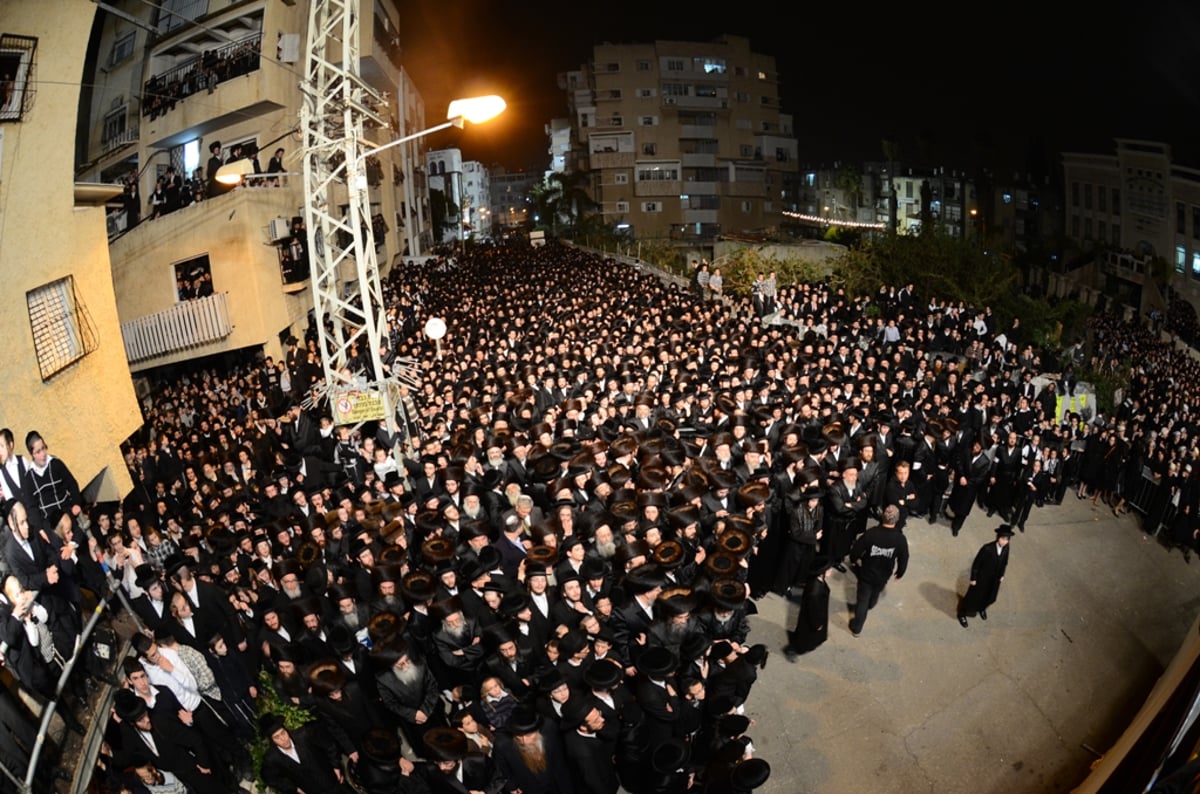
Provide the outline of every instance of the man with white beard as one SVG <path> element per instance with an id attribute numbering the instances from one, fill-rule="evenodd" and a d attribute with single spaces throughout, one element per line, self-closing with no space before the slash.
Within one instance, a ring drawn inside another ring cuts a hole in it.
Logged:
<path id="1" fill-rule="evenodd" d="M 400 728 L 410 747 L 419 752 L 425 748 L 421 740 L 425 732 L 433 727 L 446 725 L 445 713 L 439 698 L 437 681 L 427 665 L 411 657 L 408 642 L 401 637 L 395 637 L 373 648 L 371 655 L 380 671 L 376 676 L 376 684 L 380 700 L 393 726 Z"/>
<path id="2" fill-rule="evenodd" d="M 617 547 L 611 527 L 607 524 L 602 524 L 597 526 L 594 532 L 593 539 L 592 550 L 596 556 L 605 561 L 611 561 L 616 553 Z"/>
<path id="3" fill-rule="evenodd" d="M 477 677 L 477 673 L 484 659 L 484 649 L 476 622 L 465 617 L 461 600 L 457 595 L 430 605 L 430 615 L 440 621 L 440 628 L 432 638 L 440 661 L 447 672 L 447 680 L 442 682 L 448 690 L 461 685 L 473 685 Z"/>

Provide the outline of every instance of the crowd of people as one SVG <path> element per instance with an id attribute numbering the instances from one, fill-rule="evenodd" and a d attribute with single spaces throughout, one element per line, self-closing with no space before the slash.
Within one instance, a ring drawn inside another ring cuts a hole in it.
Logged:
<path id="1" fill-rule="evenodd" d="M 779 285 L 744 296 L 700 295 L 586 252 L 553 244 L 539 249 L 494 247 L 395 268 L 385 284 L 386 364 L 415 358 L 423 386 L 400 391 L 399 421 L 339 427 L 313 389 L 323 380 L 315 328 L 288 343 L 285 358 L 199 371 L 162 383 L 145 405 L 146 425 L 126 448 L 134 490 L 120 505 L 98 507 L 90 517 L 95 555 L 127 595 L 146 632 L 136 638 L 109 729 L 105 763 L 116 791 L 223 791 L 251 772 L 245 747 L 256 735 L 267 740 L 261 778 L 281 792 L 343 791 L 345 771 L 362 791 L 605 792 L 752 791 L 771 771 L 751 742 L 752 688 L 770 653 L 749 636 L 756 601 L 773 592 L 806 602 L 785 653 L 793 661 L 828 636 L 818 599 L 831 572 L 857 576 L 855 636 L 889 580 L 906 572 L 905 532 L 942 530 L 950 540 L 975 508 L 1000 517 L 1007 533 L 1023 532 L 1038 510 L 1073 496 L 1120 496 L 1101 451 L 1116 437 L 1135 451 L 1142 431 L 1167 462 L 1189 458 L 1187 390 L 1197 372 L 1105 316 L 1095 322 L 1096 349 L 1131 345 L 1140 363 L 1121 410 L 1096 422 L 1060 409 L 1059 361 L 1046 361 L 1015 324 L 1002 330 L 987 307 L 949 306 L 908 286 L 853 297 L 826 283 Z M 421 333 L 429 317 L 441 317 L 451 331 L 437 347 Z M 960 618 L 988 607 L 987 593 L 974 592 Z M 369 351 L 357 349 L 345 366 L 369 368 Z M 767 294 L 781 323 L 762 323 Z"/>
<path id="2" fill-rule="evenodd" d="M 249 38 L 219 49 L 205 50 L 202 54 L 164 74 L 152 75 L 144 86 L 142 100 L 142 114 L 152 120 L 156 119 L 175 109 L 177 103 L 195 94 L 203 92 L 213 93 L 221 83 L 259 69 L 261 54 L 261 33 Z"/>

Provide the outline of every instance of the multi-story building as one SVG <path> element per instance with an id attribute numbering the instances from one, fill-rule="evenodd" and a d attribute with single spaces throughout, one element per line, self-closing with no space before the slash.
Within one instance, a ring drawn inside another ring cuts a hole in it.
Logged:
<path id="1" fill-rule="evenodd" d="M 797 147 L 790 116 L 781 111 L 775 57 L 752 52 L 747 38 L 727 35 L 708 43 L 664 41 L 643 44 L 595 45 L 591 61 L 577 70 L 560 75 L 559 84 L 566 92 L 571 116 L 573 155 L 564 155 L 565 170 L 590 174 L 589 193 L 606 222 L 613 226 L 629 225 L 638 237 L 711 238 L 721 233 L 758 231 L 779 226 L 784 173 L 797 171 Z"/>
<path id="2" fill-rule="evenodd" d="M 529 198 L 531 189 L 543 179 L 542 174 L 527 171 L 507 172 L 501 166 L 494 166 L 489 170 L 490 182 L 490 205 L 492 209 L 494 228 L 500 231 L 510 231 L 523 228 L 529 220 Z"/>
<path id="3" fill-rule="evenodd" d="M 435 242 L 450 242 L 464 240 L 467 207 L 465 198 L 464 167 L 461 150 L 454 148 L 427 151 L 425 155 L 425 167 L 430 191 L 438 191 L 445 197 L 447 212 L 442 229 L 434 229 L 433 236 Z M 448 217 L 450 209 L 457 210 L 457 218 Z"/>
<path id="4" fill-rule="evenodd" d="M 112 272 L 130 367 L 135 371 L 222 352 L 264 346 L 268 354 L 279 355 L 281 340 L 303 323 L 313 304 L 308 289 L 307 235 L 303 225 L 305 190 L 300 114 L 306 65 L 307 4 L 263 2 L 233 3 L 198 2 L 163 4 L 116 0 L 102 7 L 84 72 L 85 85 L 77 147 L 80 177 L 105 182 L 129 179 L 138 189 L 110 219 Z M 359 45 L 361 79 L 389 100 L 386 106 L 366 108 L 388 122 L 365 131 L 370 144 L 384 145 L 403 132 L 424 128 L 423 107 L 408 80 L 401 81 L 397 12 L 393 0 L 364 3 Z M 372 223 L 381 270 L 385 270 L 422 238 L 408 226 L 424 207 L 409 191 L 413 152 L 396 147 L 365 159 Z M 211 181 L 214 168 L 241 155 L 256 171 L 283 170 L 271 175 L 248 174 L 243 185 L 229 191 Z M 173 176 L 184 183 L 175 197 L 168 187 Z M 325 53 L 335 63 L 341 53 Z"/>
<path id="5" fill-rule="evenodd" d="M 0 251 L 0 269 L 4 274 L 6 309 L 0 313 L 5 350 L 0 372 L 4 385 L 2 425 L 13 432 L 18 452 L 26 457 L 25 436 L 31 429 L 41 432 L 52 454 L 67 463 L 89 501 L 118 500 L 133 487 L 119 447 L 143 422 L 126 364 L 106 241 L 104 204 L 121 193 L 109 185 L 83 183 L 74 179 L 74 141 L 80 94 L 78 82 L 52 77 L 81 74 L 96 5 L 86 0 L 46 0 L 36 3 L 5 3 L 4 12 L 3 60 L 9 82 L 0 111 L 0 204 L 4 209 L 4 244 Z"/>
<path id="6" fill-rule="evenodd" d="M 1114 154 L 1064 153 L 1064 236 L 1080 250 L 1097 249 L 1099 272 L 1095 286 L 1117 292 L 1124 302 L 1143 310 L 1163 304 L 1151 274 L 1156 273 L 1155 261 L 1164 263 L 1156 275 L 1192 304 L 1200 307 L 1200 170 L 1174 163 L 1167 144 L 1118 138 Z"/>
<path id="7" fill-rule="evenodd" d="M 463 162 L 464 228 L 469 238 L 476 238 L 490 235 L 492 223 L 491 190 L 488 170 L 478 161 Z"/>

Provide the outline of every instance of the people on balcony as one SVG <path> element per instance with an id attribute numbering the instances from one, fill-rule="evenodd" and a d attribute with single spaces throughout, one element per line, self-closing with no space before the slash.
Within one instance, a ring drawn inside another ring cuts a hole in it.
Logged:
<path id="1" fill-rule="evenodd" d="M 183 64 L 164 74 L 152 76 L 145 84 L 142 101 L 143 115 L 156 119 L 174 109 L 179 101 L 199 92 L 213 93 L 219 84 L 258 69 L 260 64 L 260 49 L 261 35 L 220 50 L 207 50 L 201 56 Z"/>

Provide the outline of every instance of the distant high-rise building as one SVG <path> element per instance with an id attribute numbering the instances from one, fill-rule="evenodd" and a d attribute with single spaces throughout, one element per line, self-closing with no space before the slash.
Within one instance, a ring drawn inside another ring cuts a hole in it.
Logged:
<path id="1" fill-rule="evenodd" d="M 639 238 L 710 239 L 721 233 L 760 232 L 779 227 L 785 176 L 797 172 L 797 146 L 790 115 L 781 112 L 775 57 L 751 51 L 748 38 L 727 35 L 710 42 L 659 41 L 642 44 L 596 44 L 590 62 L 559 77 L 559 85 L 567 94 L 572 138 L 570 148 L 561 152 L 563 172 L 588 174 L 587 190 L 605 222 L 614 227 L 628 225 Z M 558 171 L 559 139 L 553 136 L 552 168 Z"/>

